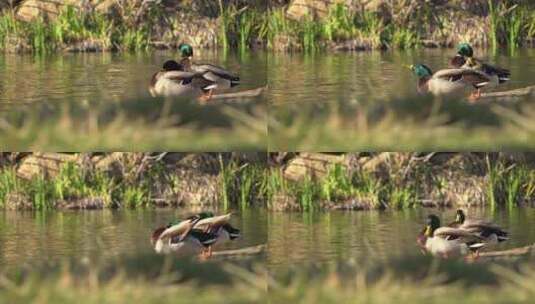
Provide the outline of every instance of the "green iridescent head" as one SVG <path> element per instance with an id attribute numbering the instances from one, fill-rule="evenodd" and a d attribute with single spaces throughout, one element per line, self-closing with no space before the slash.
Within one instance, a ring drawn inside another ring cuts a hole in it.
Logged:
<path id="1" fill-rule="evenodd" d="M 432 71 L 430 68 L 423 64 L 417 64 L 415 65 L 411 65 L 410 68 L 417 76 L 421 78 L 424 77 L 428 76 L 432 76 Z"/>
<path id="2" fill-rule="evenodd" d="M 432 237 L 435 230 L 439 228 L 440 226 L 440 220 L 438 217 L 438 216 L 432 214 L 427 217 L 426 225 L 425 234 L 427 237 Z"/>
<path id="3" fill-rule="evenodd" d="M 179 45 L 178 48 L 183 58 L 188 57 L 192 57 L 193 55 L 193 49 L 191 45 L 184 43 L 183 43 Z"/>
<path id="4" fill-rule="evenodd" d="M 458 45 L 457 52 L 458 54 L 462 56 L 469 57 L 473 57 L 473 50 L 469 43 L 461 43 Z"/>

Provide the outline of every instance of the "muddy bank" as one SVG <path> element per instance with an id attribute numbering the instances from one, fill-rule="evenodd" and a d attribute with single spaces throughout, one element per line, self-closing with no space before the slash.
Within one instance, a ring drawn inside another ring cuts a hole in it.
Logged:
<path id="1" fill-rule="evenodd" d="M 93 209 L 149 206 L 162 207 L 172 206 L 193 208 L 220 207 L 225 200 L 230 208 L 237 203 L 239 189 L 227 185 L 231 183 L 239 183 L 241 176 L 240 166 L 245 165 L 252 167 L 265 165 L 265 155 L 256 153 L 200 153 L 196 154 L 182 153 L 133 153 L 115 152 L 106 153 L 2 153 L 0 160 L 0 206 L 6 209 Z M 263 204 L 262 200 L 247 196 L 248 206 Z"/>
<path id="2" fill-rule="evenodd" d="M 270 155 L 274 173 L 285 183 L 279 183 L 271 196 L 270 207 L 274 210 L 305 210 L 314 209 L 349 210 L 394 209 L 421 207 L 466 207 L 481 206 L 500 207 L 533 206 L 535 202 L 535 154 L 525 153 L 384 153 L 340 153 L 336 154 L 318 153 L 279 153 Z"/>

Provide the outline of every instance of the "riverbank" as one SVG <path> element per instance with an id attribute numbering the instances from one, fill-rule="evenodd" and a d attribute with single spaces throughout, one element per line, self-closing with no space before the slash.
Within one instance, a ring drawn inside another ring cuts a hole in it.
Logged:
<path id="1" fill-rule="evenodd" d="M 274 210 L 294 210 L 298 211 L 333 210 L 397 209 L 423 207 L 486 207 L 497 208 L 502 207 L 533 206 L 535 202 L 535 172 L 533 155 L 527 153 L 510 154 L 502 153 L 337 153 L 333 154 L 315 153 L 280 154 L 274 156 L 279 162 L 271 175 L 270 208 Z"/>
<path id="2" fill-rule="evenodd" d="M 263 205 L 264 200 L 255 190 L 259 179 L 255 175 L 265 163 L 262 154 L 254 153 L 135 153 L 116 152 L 112 153 L 3 153 L 0 162 L 0 207 L 12 210 L 86 209 L 185 206 L 189 208 L 245 208 L 255 205 Z"/>
<path id="3" fill-rule="evenodd" d="M 4 153 L 0 161 L 0 207 L 13 210 L 132 208 L 137 207 L 169 207 L 244 209 L 254 206 L 280 211 L 400 209 L 424 207 L 471 207 L 512 208 L 535 205 L 535 156 L 530 153 L 339 153 L 332 154 L 320 153 L 251 153 L 117 153 Z"/>
<path id="4" fill-rule="evenodd" d="M 513 50 L 520 46 L 532 46 L 535 40 L 535 15 L 533 11 L 533 4 L 529 4 L 525 1 L 506 1 L 480 0 L 467 2 L 454 0 L 444 1 L 328 1 L 317 0 L 313 1 L 295 0 L 286 2 L 287 6 L 271 8 L 267 17 L 269 26 L 268 47 L 278 50 L 299 50 L 310 51 L 322 49 L 353 51 L 379 49 L 408 49 L 420 47 L 454 47 L 460 42 L 469 42 L 473 45 L 496 48 L 505 46 Z"/>
<path id="5" fill-rule="evenodd" d="M 40 54 L 60 51 L 75 52 L 132 51 L 145 51 L 151 49 L 176 49 L 180 43 L 188 43 L 197 48 L 239 48 L 244 49 L 255 48 L 262 44 L 261 26 L 263 22 L 263 1 L 167 1 L 163 2 L 149 1 L 88 1 L 84 2 L 65 0 L 44 1 L 36 0 L 14 1 L 13 6 L 4 5 L 0 13 L 0 48 L 5 52 L 31 52 Z"/>
<path id="6" fill-rule="evenodd" d="M 182 42 L 190 43 L 196 48 L 250 49 L 263 48 L 279 51 L 312 51 L 323 49 L 338 51 L 355 51 L 379 49 L 410 49 L 420 47 L 455 47 L 459 42 L 468 41 L 476 47 L 507 47 L 512 49 L 535 45 L 535 15 L 532 4 L 522 1 L 505 1 L 479 0 L 469 2 L 452 0 L 435 3 L 416 1 L 328 1 L 320 0 L 308 1 L 300 0 L 271 2 L 267 4 L 263 1 L 166 1 L 162 3 L 141 1 L 113 1 L 87 2 L 85 6 L 75 1 L 63 0 L 49 1 L 27 0 L 14 2 L 14 6 L 4 5 L 0 15 L 0 48 L 5 52 L 26 52 L 43 53 L 60 51 L 81 52 L 122 51 L 140 51 L 152 49 L 174 49 Z"/>

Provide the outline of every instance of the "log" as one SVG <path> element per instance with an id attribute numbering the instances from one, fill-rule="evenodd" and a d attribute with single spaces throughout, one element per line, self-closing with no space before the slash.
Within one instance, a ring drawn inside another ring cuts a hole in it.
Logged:
<path id="1" fill-rule="evenodd" d="M 222 100 L 238 98 L 252 98 L 260 96 L 267 88 L 267 86 L 263 87 L 261 87 L 254 89 L 235 92 L 229 93 L 217 94 L 213 95 L 211 99 L 214 100 Z"/>
<path id="2" fill-rule="evenodd" d="M 260 244 L 262 245 L 259 245 L 248 247 L 237 249 L 232 250 L 214 251 L 212 254 L 213 257 L 224 257 L 229 256 L 250 255 L 254 255 L 262 253 L 265 250 L 266 246 L 265 244 Z"/>
<path id="3" fill-rule="evenodd" d="M 530 86 L 523 88 L 515 89 L 507 91 L 497 92 L 486 93 L 482 93 L 480 99 L 482 100 L 495 99 L 511 101 L 514 100 L 518 100 L 518 98 L 535 97 L 535 85 Z"/>
<path id="4" fill-rule="evenodd" d="M 481 252 L 479 255 L 480 258 L 488 258 L 492 259 L 497 258 L 504 258 L 519 257 L 527 255 L 534 255 L 535 253 L 535 244 L 527 246 L 521 247 L 505 250 L 497 251 Z"/>

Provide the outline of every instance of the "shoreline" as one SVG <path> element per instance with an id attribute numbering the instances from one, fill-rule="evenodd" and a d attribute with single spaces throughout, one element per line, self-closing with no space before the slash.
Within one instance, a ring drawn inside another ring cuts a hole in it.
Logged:
<path id="1" fill-rule="evenodd" d="M 438 48 L 453 48 L 460 42 L 467 41 L 476 47 L 517 49 L 535 47 L 535 14 L 530 13 L 533 7 L 528 4 L 508 6 L 504 4 L 492 6 L 486 1 L 475 1 L 464 9 L 450 5 L 441 5 L 434 11 L 421 14 L 417 11 L 429 9 L 428 4 L 418 7 L 412 7 L 402 16 L 393 14 L 397 1 L 388 4 L 381 1 L 375 6 L 348 6 L 341 3 L 320 6 L 321 1 L 313 1 L 304 9 L 299 1 L 285 2 L 263 8 L 260 2 L 248 5 L 237 3 L 219 7 L 212 3 L 212 8 L 206 11 L 193 9 L 179 2 L 163 5 L 142 5 L 134 1 L 127 8 L 118 4 L 94 5 L 79 7 L 66 1 L 58 1 L 56 5 L 34 0 L 37 4 L 34 8 L 22 1 L 15 8 L 5 8 L 0 11 L 0 47 L 4 53 L 105 52 L 134 52 L 166 49 L 174 51 L 181 42 L 191 43 L 196 49 L 252 50 L 259 49 L 284 52 L 347 51 L 363 51 L 393 49 Z M 463 20 L 466 22 L 453 22 L 449 20 Z"/>

